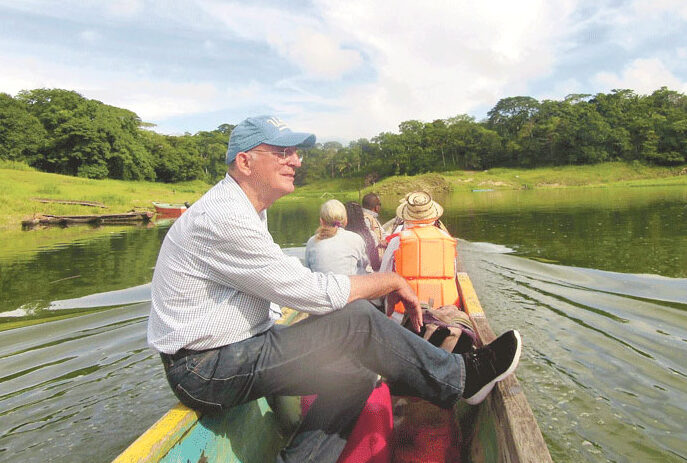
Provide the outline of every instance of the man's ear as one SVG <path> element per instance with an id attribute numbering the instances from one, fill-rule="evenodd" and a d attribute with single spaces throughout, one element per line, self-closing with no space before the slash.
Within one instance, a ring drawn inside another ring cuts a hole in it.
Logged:
<path id="1" fill-rule="evenodd" d="M 251 166 L 250 164 L 253 158 L 251 154 L 244 152 L 239 152 L 236 156 L 234 161 L 236 170 L 240 172 L 245 175 L 249 175 L 251 172 Z"/>

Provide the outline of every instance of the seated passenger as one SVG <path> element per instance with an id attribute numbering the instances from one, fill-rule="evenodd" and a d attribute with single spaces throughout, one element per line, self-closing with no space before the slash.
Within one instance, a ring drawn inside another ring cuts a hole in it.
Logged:
<path id="1" fill-rule="evenodd" d="M 320 211 L 320 226 L 317 230 L 315 235 L 310 238 L 306 245 L 305 258 L 306 266 L 316 272 L 350 275 L 372 273 L 367 255 L 364 241 L 359 235 L 343 228 L 347 223 L 346 207 L 339 200 L 329 200 L 322 205 Z"/>
<path id="2" fill-rule="evenodd" d="M 376 243 L 372 234 L 366 224 L 364 219 L 363 210 L 360 204 L 356 202 L 350 201 L 345 205 L 348 218 L 348 222 L 346 226 L 347 230 L 354 232 L 361 236 L 365 243 L 366 252 L 372 268 L 374 271 L 378 271 L 380 267 L 380 259 Z"/>
<path id="3" fill-rule="evenodd" d="M 435 226 L 443 231 L 446 235 L 450 236 L 446 228 L 440 220 L 439 220 L 443 213 L 443 207 L 432 199 L 431 195 L 423 191 L 408 193 L 396 210 L 396 219 L 390 241 L 384 253 L 380 267 L 380 272 L 389 272 L 394 271 L 394 252 L 399 248 L 400 242 L 399 233 L 403 230 L 414 227 Z"/>
<path id="4" fill-rule="evenodd" d="M 421 301 L 434 308 L 457 304 L 458 294 L 455 282 L 456 256 L 456 240 L 448 233 L 439 220 L 444 209 L 425 192 L 413 192 L 406 196 L 396 211 L 400 224 L 392 235 L 382 260 L 380 272 L 396 272 L 403 276 Z M 400 322 L 403 308 L 397 304 L 393 309 L 396 313 L 391 317 Z M 392 309 L 388 307 L 387 313 Z"/>
<path id="5" fill-rule="evenodd" d="M 379 221 L 378 216 L 381 209 L 381 201 L 378 195 L 374 193 L 368 193 L 363 198 L 362 203 L 364 220 L 374 239 L 377 248 L 380 261 L 387 245 L 387 241 L 386 239 L 388 235 Z"/>

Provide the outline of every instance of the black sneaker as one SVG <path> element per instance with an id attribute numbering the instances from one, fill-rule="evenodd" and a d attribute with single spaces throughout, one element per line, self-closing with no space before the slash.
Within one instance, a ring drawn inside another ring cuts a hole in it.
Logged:
<path id="1" fill-rule="evenodd" d="M 517 329 L 505 333 L 489 344 L 473 351 L 462 354 L 466 366 L 465 379 L 465 385 L 463 393 L 463 400 L 470 405 L 475 405 L 483 401 L 496 384 L 514 372 L 518 364 L 521 352 L 521 338 Z"/>

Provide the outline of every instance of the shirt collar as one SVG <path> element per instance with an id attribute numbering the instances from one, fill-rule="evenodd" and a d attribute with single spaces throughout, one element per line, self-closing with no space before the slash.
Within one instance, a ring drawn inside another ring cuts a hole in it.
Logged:
<path id="1" fill-rule="evenodd" d="M 227 173 L 222 181 L 228 188 L 235 191 L 239 196 L 245 207 L 247 207 L 258 215 L 259 219 L 265 224 L 267 220 L 267 209 L 264 210 L 258 213 L 253 205 L 243 190 L 233 177 Z"/>
<path id="2" fill-rule="evenodd" d="M 377 218 L 379 214 L 371 210 L 364 208 L 363 207 L 363 211 L 368 213 L 374 217 L 375 218 Z"/>

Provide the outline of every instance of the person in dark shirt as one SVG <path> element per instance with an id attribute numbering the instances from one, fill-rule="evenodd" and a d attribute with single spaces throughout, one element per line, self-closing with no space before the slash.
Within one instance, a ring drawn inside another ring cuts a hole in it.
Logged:
<path id="1" fill-rule="evenodd" d="M 356 202 L 350 201 L 345 204 L 348 220 L 346 227 L 347 230 L 354 232 L 361 236 L 365 242 L 367 253 L 371 267 L 375 272 L 379 270 L 381 261 L 377 248 L 377 244 L 371 232 L 367 226 L 364 219 L 363 210 L 360 204 Z"/>

